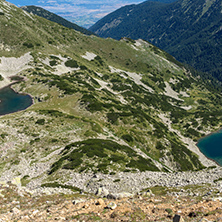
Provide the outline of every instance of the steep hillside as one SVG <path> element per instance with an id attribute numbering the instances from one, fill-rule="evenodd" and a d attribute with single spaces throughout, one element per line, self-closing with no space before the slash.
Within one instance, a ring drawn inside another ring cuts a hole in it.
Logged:
<path id="1" fill-rule="evenodd" d="M 222 99 L 220 93 L 206 85 L 199 77 L 195 77 L 170 55 L 145 41 L 125 39 L 118 41 L 111 39 L 102 39 L 95 36 L 88 36 L 29 13 L 4 1 L 0 0 L 0 37 L 1 57 L 0 70 L 2 78 L 2 86 L 9 84 L 11 75 L 23 77 L 23 81 L 12 86 L 16 91 L 30 94 L 33 98 L 34 104 L 26 110 L 0 117 L 0 145 L 1 149 L 0 164 L 0 180 L 10 180 L 17 177 L 30 189 L 53 186 L 69 188 L 95 193 L 101 185 L 115 193 L 126 191 L 134 193 L 154 184 L 168 184 L 168 175 L 164 172 L 199 170 L 216 164 L 202 155 L 195 144 L 198 138 L 221 127 L 222 119 L 222 113 L 221 109 Z M 179 183 L 191 184 L 209 182 L 211 177 L 204 177 L 205 173 L 198 172 L 198 176 L 177 174 Z M 218 178 L 220 174 L 216 172 L 214 180 Z"/>
<path id="2" fill-rule="evenodd" d="M 108 15 L 96 23 L 96 24 L 89 29 L 102 37 L 111 37 L 119 40 L 122 37 L 128 37 L 134 39 L 144 39 L 165 50 L 182 62 L 190 65 L 201 71 L 207 72 L 222 81 L 221 69 L 222 59 L 221 55 L 222 51 L 221 30 L 222 12 L 222 0 L 216 0 L 208 1 L 202 0 L 180 0 L 173 3 L 167 4 L 155 2 L 147 2 L 137 5 L 126 6 Z"/>
<path id="3" fill-rule="evenodd" d="M 68 28 L 71 28 L 77 31 L 79 31 L 87 35 L 94 35 L 94 33 L 73 23 L 68 21 L 65 19 L 55 14 L 44 9 L 40 7 L 34 6 L 23 6 L 22 9 L 28 12 L 39 16 L 62 25 Z"/>

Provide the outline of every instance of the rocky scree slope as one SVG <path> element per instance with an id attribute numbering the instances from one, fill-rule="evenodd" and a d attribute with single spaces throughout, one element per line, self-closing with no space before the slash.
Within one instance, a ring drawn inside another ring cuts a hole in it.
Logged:
<path id="1" fill-rule="evenodd" d="M 222 49 L 221 40 L 222 0 L 180 0 L 175 2 L 166 4 L 158 2 L 151 2 L 147 1 L 137 5 L 131 5 L 123 7 L 117 10 L 103 18 L 89 29 L 102 37 L 109 37 L 117 39 L 124 37 L 128 37 L 134 39 L 144 39 L 166 51 L 182 62 L 190 65 L 201 71 L 207 72 L 222 81 L 221 70 L 221 55 Z"/>
<path id="2" fill-rule="evenodd" d="M 208 185 L 200 186 L 190 186 L 174 188 L 153 187 L 138 194 L 127 198 L 117 199 L 100 198 L 90 195 L 74 193 L 65 195 L 61 193 L 53 194 L 44 194 L 37 196 L 12 181 L 12 183 L 0 184 L 0 193 L 1 197 L 0 202 L 1 206 L 0 217 L 2 221 L 58 221 L 133 221 L 173 221 L 209 221 L 221 221 L 222 208 L 221 196 L 217 188 Z"/>
<path id="3" fill-rule="evenodd" d="M 143 175 L 140 180 L 135 179 L 142 173 L 149 175 L 150 171 L 170 172 L 179 171 L 200 170 L 206 167 L 215 165 L 215 163 L 205 158 L 194 144 L 198 138 L 221 127 L 221 96 L 219 92 L 203 82 L 199 77 L 195 77 L 170 55 L 149 43 L 142 40 L 123 39 L 119 41 L 111 39 L 102 39 L 95 36 L 88 36 L 29 13 L 5 1 L 1 0 L 0 5 L 0 48 L 0 71 L 3 81 L 2 86 L 9 84 L 11 75 L 22 77 L 26 80 L 12 86 L 17 91 L 31 94 L 35 103 L 26 110 L 0 117 L 0 142 L 1 146 L 0 165 L 0 180 L 9 181 L 16 177 L 22 181 L 22 185 L 35 189 L 42 187 L 63 187 L 93 192 L 97 192 L 99 186 L 107 185 L 106 189 L 116 193 L 125 191 L 124 181 L 132 181 L 129 192 L 135 192 L 148 186 Z M 194 183 L 204 183 L 205 179 Z"/>

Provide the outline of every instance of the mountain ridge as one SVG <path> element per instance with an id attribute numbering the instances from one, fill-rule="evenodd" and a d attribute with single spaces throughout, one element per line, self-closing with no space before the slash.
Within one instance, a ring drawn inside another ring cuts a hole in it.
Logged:
<path id="1" fill-rule="evenodd" d="M 50 12 L 47 10 L 43 9 L 43 8 L 32 5 L 28 6 L 22 6 L 21 8 L 26 11 L 30 13 L 32 13 L 39 16 L 62 25 L 68 28 L 71 28 L 77 31 L 79 31 L 83 33 L 83 34 L 90 35 L 95 35 L 94 33 L 73 23 L 59 16 L 54 13 Z"/>
<path id="2" fill-rule="evenodd" d="M 221 59 L 217 55 L 221 53 L 222 48 L 220 44 L 221 35 L 220 34 L 220 24 L 222 19 L 221 10 L 221 0 L 209 1 L 188 1 L 180 0 L 169 4 L 150 2 L 146 2 L 133 6 L 126 6 L 108 15 L 99 21 L 89 29 L 102 37 L 111 37 L 119 40 L 122 37 L 128 37 L 134 39 L 142 38 L 165 50 L 182 62 L 190 65 L 201 71 L 209 73 L 221 81 L 220 69 Z M 116 26 L 111 26 L 117 21 Z"/>

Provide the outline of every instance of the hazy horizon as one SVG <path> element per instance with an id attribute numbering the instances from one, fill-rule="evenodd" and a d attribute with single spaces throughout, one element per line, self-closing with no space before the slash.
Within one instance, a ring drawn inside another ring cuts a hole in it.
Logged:
<path id="1" fill-rule="evenodd" d="M 142 0 L 116 0 L 112 1 L 104 0 L 51 0 L 10 0 L 8 1 L 12 3 L 19 7 L 29 5 L 33 5 L 41 7 L 62 17 L 83 27 L 88 28 L 100 19 L 112 12 L 123 6 L 133 4 L 137 4 L 143 2 Z"/>

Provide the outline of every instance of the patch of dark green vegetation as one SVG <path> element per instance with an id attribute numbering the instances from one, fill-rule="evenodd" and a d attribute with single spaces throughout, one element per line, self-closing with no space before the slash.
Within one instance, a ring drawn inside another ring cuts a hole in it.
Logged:
<path id="1" fill-rule="evenodd" d="M 5 139 L 8 135 L 8 133 L 3 133 L 0 135 L 2 139 Z"/>
<path id="2" fill-rule="evenodd" d="M 117 122 L 119 117 L 127 117 L 134 116 L 132 112 L 117 112 L 119 113 L 115 112 L 110 112 L 112 113 L 107 113 L 107 118 L 109 122 L 113 124 Z"/>
<path id="3" fill-rule="evenodd" d="M 156 148 L 156 149 L 161 150 L 162 150 L 166 149 L 164 145 L 159 141 L 157 141 Z"/>
<path id="4" fill-rule="evenodd" d="M 132 136 L 128 134 L 125 134 L 120 137 L 127 142 L 133 142 L 134 140 Z"/>
<path id="5" fill-rule="evenodd" d="M 2 75 L 0 75 L 0 81 L 4 80 L 4 79 Z"/>
<path id="6" fill-rule="evenodd" d="M 107 113 L 107 118 L 109 122 L 113 124 L 116 123 L 119 117 L 119 113 Z"/>
<path id="7" fill-rule="evenodd" d="M 61 153 L 62 157 L 56 162 L 52 165 L 49 174 L 56 172 L 60 168 L 73 170 L 77 169 L 81 169 L 81 166 L 86 166 L 85 170 L 90 169 L 94 172 L 98 172 L 109 173 L 109 168 L 112 168 L 112 165 L 116 163 L 121 164 L 124 170 L 127 167 L 133 169 L 137 169 L 141 171 L 150 170 L 155 171 L 159 171 L 159 170 L 150 159 L 145 159 L 140 156 L 133 150 L 130 147 L 122 145 L 110 140 L 94 139 L 89 139 L 81 142 L 76 142 L 66 146 L 64 150 Z M 90 163 L 94 161 L 99 164 L 91 164 L 85 165 L 86 161 Z"/>
<path id="8" fill-rule="evenodd" d="M 48 83 L 50 87 L 51 86 L 55 86 L 57 87 L 62 91 L 64 91 L 64 93 L 70 95 L 76 93 L 77 91 L 70 83 L 63 78 L 58 78 Z"/>
<path id="9" fill-rule="evenodd" d="M 48 44 L 53 45 L 51 44 L 55 44 L 56 43 L 52 40 L 50 40 L 49 39 Z"/>
<path id="10" fill-rule="evenodd" d="M 168 214 L 172 215 L 170 214 L 174 214 L 173 213 L 172 209 L 168 208 L 166 208 L 165 210 Z"/>
<path id="11" fill-rule="evenodd" d="M 152 160 L 150 159 L 146 159 L 140 156 L 139 155 L 138 159 L 132 159 L 129 161 L 131 162 L 126 165 L 126 166 L 130 168 L 136 168 L 140 170 L 141 171 L 158 171 L 158 168 L 154 165 Z"/>
<path id="12" fill-rule="evenodd" d="M 67 67 L 74 68 L 78 68 L 79 67 L 77 61 L 70 59 L 66 61 L 65 64 Z"/>
<path id="13" fill-rule="evenodd" d="M 77 117 L 67 114 L 61 112 L 57 110 L 39 110 L 39 113 L 43 115 L 49 115 L 53 117 L 57 117 L 55 118 L 61 117 L 70 119 L 74 119 L 77 118 Z M 43 122 L 43 120 L 40 120 L 40 122 Z"/>
<path id="14" fill-rule="evenodd" d="M 52 139 L 51 140 L 52 143 L 56 143 L 60 140 L 54 138 Z"/>
<path id="15" fill-rule="evenodd" d="M 27 47 L 28 48 L 33 48 L 34 46 L 32 43 L 26 42 L 22 44 L 24 45 L 23 46 Z"/>
<path id="16" fill-rule="evenodd" d="M 40 138 L 36 138 L 30 141 L 30 145 L 32 145 L 37 142 L 40 142 Z"/>
<path id="17" fill-rule="evenodd" d="M 182 119 L 187 116 L 187 112 L 183 109 L 181 109 L 177 108 L 179 109 L 174 109 L 172 110 L 170 116 L 171 114 L 171 118 L 173 123 L 177 123 Z"/>
<path id="18" fill-rule="evenodd" d="M 158 95 L 147 92 L 141 87 L 142 88 L 137 87 L 136 83 L 134 86 L 133 84 L 133 90 L 129 91 L 125 91 L 125 92 L 121 94 L 132 103 L 135 107 L 139 105 L 139 104 L 143 104 L 149 107 L 151 105 L 156 108 L 165 111 L 177 110 L 179 108 L 176 108 L 171 104 L 169 100 L 174 100 L 164 95 Z M 141 95 L 139 94 L 140 92 L 141 94 Z"/>
<path id="19" fill-rule="evenodd" d="M 94 122 L 90 122 L 91 127 L 93 130 L 94 131 L 97 133 L 102 133 L 103 131 L 103 130 L 99 124 Z"/>
<path id="20" fill-rule="evenodd" d="M 127 85 L 128 81 L 127 81 L 124 83 L 121 79 L 117 78 L 113 78 L 109 81 L 111 82 L 113 86 L 112 85 L 112 89 L 116 91 L 120 91 L 131 90 L 132 87 L 129 85 Z"/>
<path id="21" fill-rule="evenodd" d="M 101 57 L 97 55 L 94 59 L 93 61 L 95 62 L 97 66 L 105 66 L 106 65 L 102 58 Z"/>
<path id="22" fill-rule="evenodd" d="M 191 79 L 185 79 L 182 81 L 178 82 L 174 84 L 171 84 L 172 89 L 177 92 L 182 91 L 186 91 L 187 88 L 190 88 L 188 89 L 192 88 L 191 86 L 192 82 Z"/>
<path id="23" fill-rule="evenodd" d="M 40 125 L 44 125 L 45 123 L 45 119 L 38 119 L 36 122 L 36 124 Z"/>
<path id="24" fill-rule="evenodd" d="M 60 60 L 57 56 L 51 55 L 50 54 L 50 58 L 54 60 Z"/>
<path id="25" fill-rule="evenodd" d="M 9 78 L 13 81 L 20 81 L 24 80 L 24 78 L 20 76 L 13 76 Z"/>
<path id="26" fill-rule="evenodd" d="M 103 103 L 101 102 L 97 99 L 91 94 L 85 94 L 81 99 L 81 101 L 80 99 L 82 105 L 84 104 L 87 110 L 94 112 L 95 111 L 102 111 L 103 107 Z"/>
<path id="27" fill-rule="evenodd" d="M 111 155 L 108 160 L 111 161 L 118 163 L 121 163 L 123 160 L 125 163 L 125 159 L 122 155 L 112 154 Z"/>
<path id="28" fill-rule="evenodd" d="M 219 181 L 222 181 L 222 178 L 217 178 L 219 179 L 214 180 L 214 184 L 215 183 Z"/>
<path id="29" fill-rule="evenodd" d="M 96 80 L 94 80 L 86 71 L 84 72 L 76 72 L 71 74 L 58 76 L 59 75 L 45 74 L 38 72 L 33 72 L 33 74 L 37 76 L 36 77 L 33 81 L 40 82 L 46 84 L 50 87 L 55 86 L 66 94 L 70 95 L 79 92 L 85 93 L 87 88 L 90 92 L 95 91 L 94 87 L 98 87 L 99 85 Z"/>
<path id="30" fill-rule="evenodd" d="M 49 62 L 50 66 L 56 66 L 57 65 L 57 61 L 53 60 L 52 60 Z"/>

